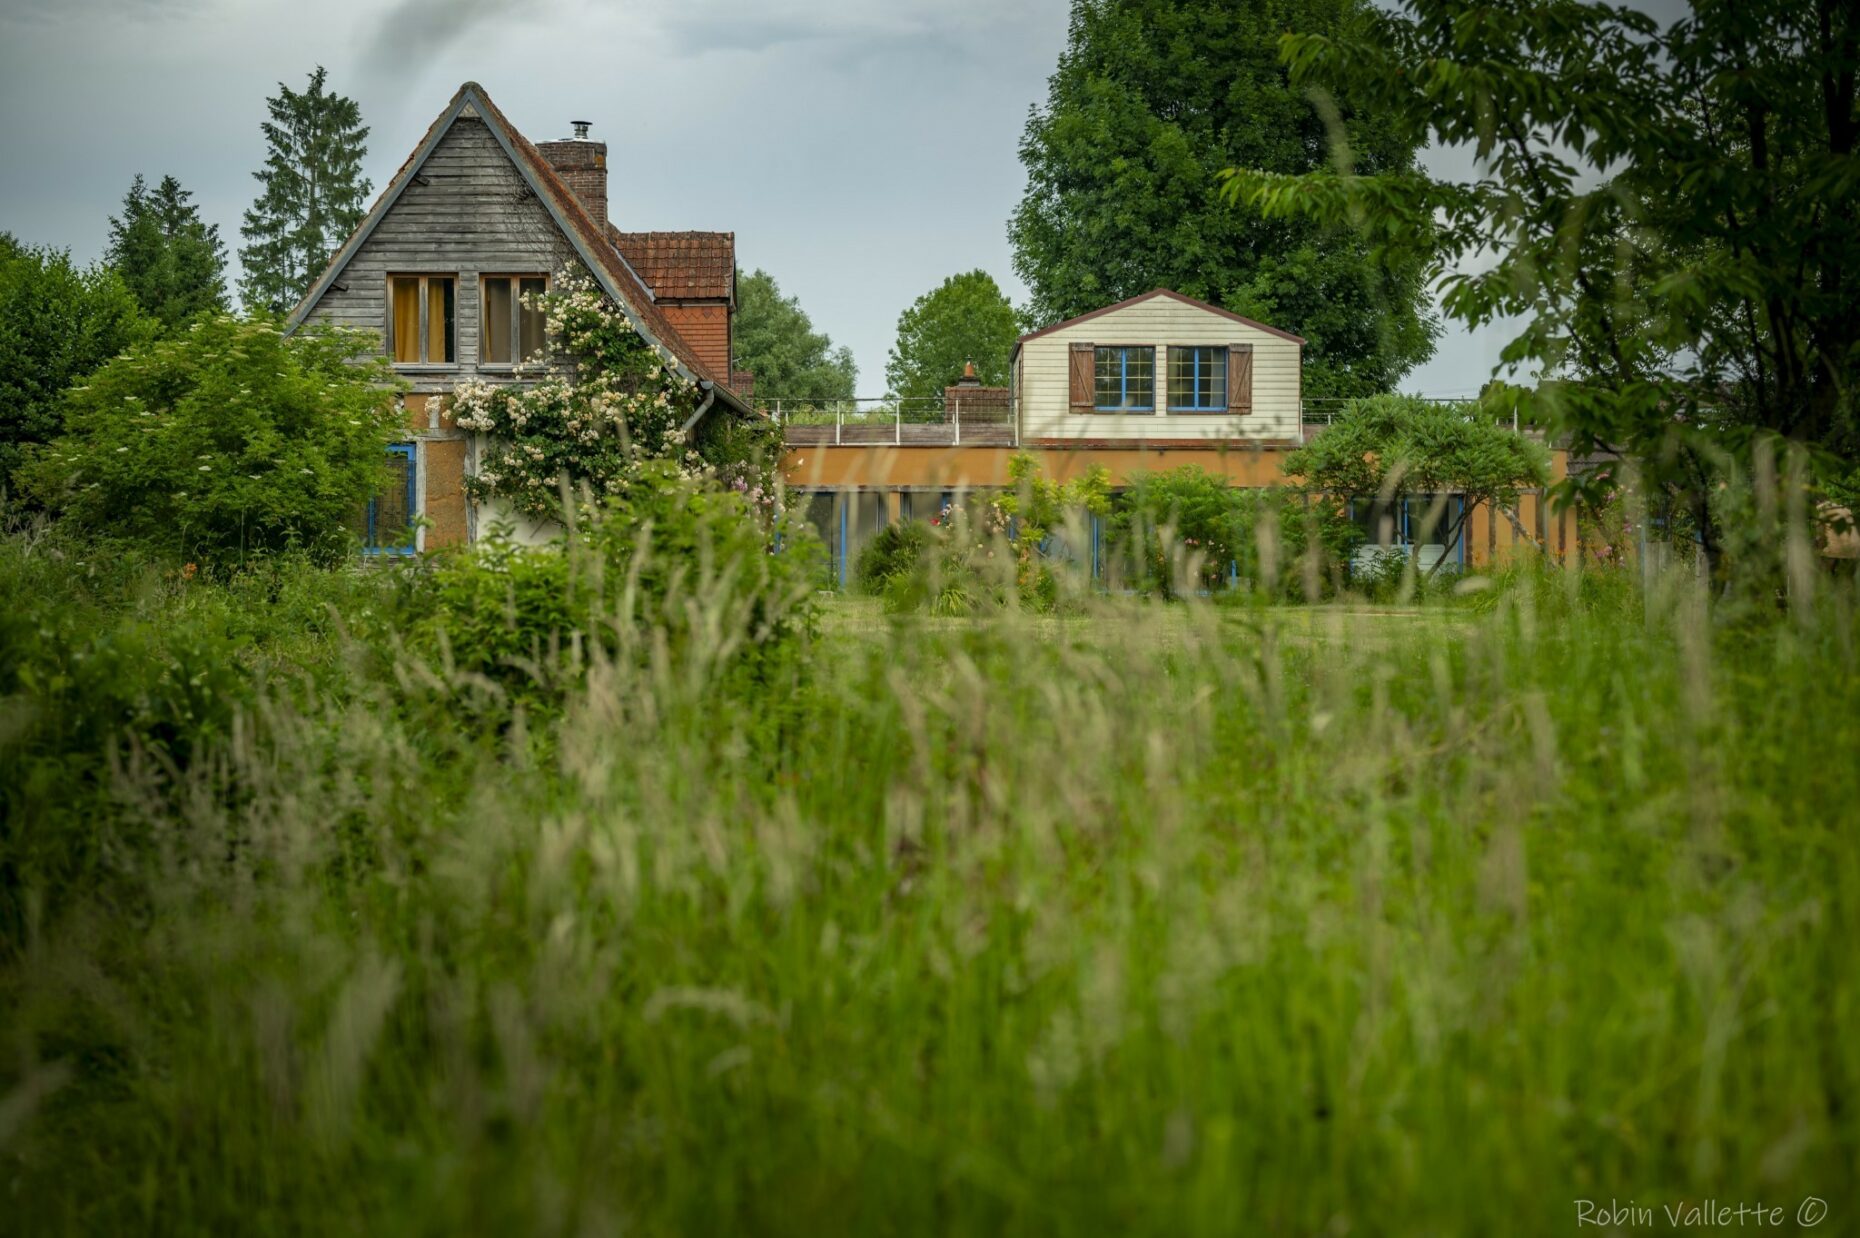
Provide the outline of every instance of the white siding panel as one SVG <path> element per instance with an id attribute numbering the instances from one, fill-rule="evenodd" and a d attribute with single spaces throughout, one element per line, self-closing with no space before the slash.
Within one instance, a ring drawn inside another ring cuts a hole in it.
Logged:
<path id="1" fill-rule="evenodd" d="M 1301 432 L 1300 391 L 1301 346 L 1293 341 L 1167 297 L 1159 296 L 1025 342 L 1021 349 L 1020 415 L 1022 439 L 1211 440 L 1297 440 Z M 1069 401 L 1069 350 L 1073 342 L 1156 347 L 1158 413 L 1146 415 L 1071 412 Z M 1249 342 L 1254 348 L 1253 412 L 1243 415 L 1166 413 L 1167 347 Z"/>

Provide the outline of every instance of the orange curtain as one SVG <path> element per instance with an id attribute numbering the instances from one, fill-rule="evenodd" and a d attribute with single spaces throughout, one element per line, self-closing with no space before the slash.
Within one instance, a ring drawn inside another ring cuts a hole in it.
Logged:
<path id="1" fill-rule="evenodd" d="M 395 278 L 392 282 L 393 306 L 393 358 L 398 363 L 417 363 L 420 359 L 419 300 L 419 280 L 415 278 Z"/>

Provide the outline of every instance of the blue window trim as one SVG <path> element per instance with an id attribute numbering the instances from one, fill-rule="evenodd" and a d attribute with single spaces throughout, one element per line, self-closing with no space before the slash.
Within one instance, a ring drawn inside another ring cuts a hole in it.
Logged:
<path id="1" fill-rule="evenodd" d="M 365 554 L 376 555 L 410 556 L 415 553 L 414 538 L 407 545 L 383 546 L 377 545 L 377 531 L 376 527 L 379 499 L 370 499 L 367 509 Z M 415 513 L 417 461 L 415 443 L 390 444 L 387 448 L 388 454 L 401 456 L 409 462 L 406 472 L 406 509 L 410 523 Z"/>
<path id="2" fill-rule="evenodd" d="M 1124 402 L 1116 405 L 1094 404 L 1094 412 L 1123 413 L 1142 413 L 1153 414 L 1156 408 L 1155 393 L 1155 347 L 1146 345 L 1100 345 L 1096 348 L 1119 353 L 1119 368 L 1120 396 Z M 1148 351 L 1151 355 L 1151 397 L 1149 403 L 1139 406 L 1129 404 L 1129 364 L 1130 354 L 1136 351 Z M 1094 355 L 1094 389 L 1096 384 L 1096 368 Z"/>
<path id="3" fill-rule="evenodd" d="M 1171 346 L 1174 351 L 1185 351 L 1191 353 L 1194 361 L 1193 384 L 1192 389 L 1200 400 L 1202 353 L 1210 354 L 1210 364 L 1214 352 L 1218 345 L 1194 345 L 1190 346 Z M 1196 413 L 1223 412 L 1227 411 L 1226 391 L 1222 390 L 1218 402 L 1203 405 L 1199 403 L 1178 405 L 1173 403 L 1168 405 L 1169 412 L 1191 412 Z M 1167 378 L 1173 379 L 1173 366 Z"/>

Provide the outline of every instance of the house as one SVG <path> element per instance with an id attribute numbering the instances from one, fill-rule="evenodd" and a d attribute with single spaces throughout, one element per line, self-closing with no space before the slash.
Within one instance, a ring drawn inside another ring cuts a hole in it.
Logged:
<path id="1" fill-rule="evenodd" d="M 326 323 L 378 332 L 395 371 L 409 383 L 407 437 L 389 453 L 402 484 L 370 506 L 368 540 L 377 549 L 396 546 L 414 516 L 425 518 L 416 540 L 421 550 L 469 541 L 503 513 L 474 510 L 462 487 L 483 446 L 451 423 L 442 397 L 465 379 L 515 383 L 515 365 L 543 346 L 543 317 L 521 301 L 572 273 L 592 278 L 646 339 L 669 350 L 680 373 L 698 385 L 706 412 L 750 415 L 749 405 L 729 381 L 736 283 L 733 233 L 621 231 L 609 218 L 607 147 L 576 121 L 572 138 L 533 143 L 516 130 L 476 82 L 459 89 L 289 319 L 287 328 Z"/>
<path id="2" fill-rule="evenodd" d="M 1284 483 L 1283 458 L 1321 428 L 1306 424 L 1302 386 L 1303 339 L 1289 332 L 1163 288 L 1021 336 L 1010 356 L 1010 387 L 989 389 L 966 379 L 948 389 L 941 423 L 880 415 L 784 427 L 786 481 L 807 495 L 807 510 L 833 550 L 843 580 L 861 542 L 891 521 L 936 515 L 962 492 L 1006 488 L 1010 457 L 1023 450 L 1038 457 L 1045 476 L 1063 481 L 1102 465 L 1118 487 L 1137 474 L 1193 465 L 1250 488 Z M 1509 521 L 1479 510 L 1457 553 L 1473 564 L 1503 555 L 1517 536 Z M 1574 529 L 1550 513 L 1544 494 L 1528 497 L 1520 521 L 1539 543 L 1566 554 Z M 1400 513 L 1363 513 L 1372 538 L 1401 544 L 1423 521 L 1405 507 Z"/>

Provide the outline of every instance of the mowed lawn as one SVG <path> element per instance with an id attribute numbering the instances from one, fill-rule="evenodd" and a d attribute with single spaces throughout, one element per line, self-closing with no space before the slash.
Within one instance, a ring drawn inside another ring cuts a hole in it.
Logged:
<path id="1" fill-rule="evenodd" d="M 71 900 L 0 976 L 10 1034 L 34 1064 L 11 1071 L 0 1136 L 17 1232 L 1560 1234 L 1576 1232 L 1577 1200 L 1829 1202 L 1828 1233 L 1859 1225 L 1860 668 L 1852 587 L 1744 623 L 1711 616 L 1686 581 L 1638 594 L 1527 576 L 1459 607 L 1256 609 L 1106 600 L 1077 618 L 891 619 L 869 601 L 832 600 L 815 643 L 780 685 L 746 696 L 690 661 L 599 667 L 561 716 L 474 738 L 463 685 L 402 669 L 456 708 L 410 715 L 405 684 L 361 683 L 326 698 L 284 694 L 215 758 L 239 773 L 236 797 L 160 789 L 159 771 L 122 766 L 108 829 L 152 832 L 139 911 L 100 898 Z"/>

